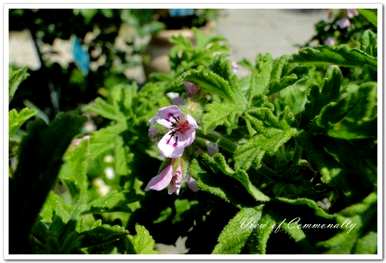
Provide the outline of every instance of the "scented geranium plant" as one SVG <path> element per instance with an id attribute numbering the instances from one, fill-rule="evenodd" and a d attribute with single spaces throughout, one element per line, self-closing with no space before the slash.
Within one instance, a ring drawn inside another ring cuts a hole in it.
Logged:
<path id="1" fill-rule="evenodd" d="M 340 254 L 362 253 L 373 254 L 377 252 L 377 50 L 375 39 L 368 36 L 377 34 L 375 27 L 361 32 L 358 45 L 319 46 L 303 48 L 294 54 L 274 58 L 269 54 L 257 54 L 255 61 L 231 61 L 227 42 L 221 37 L 207 36 L 197 30 L 195 44 L 181 37 L 172 39 L 175 45 L 170 54 L 172 71 L 164 74 L 155 74 L 142 87 L 124 83 L 111 87 L 108 93 L 75 111 L 60 114 L 48 124 L 40 120 L 38 113 L 31 109 L 11 110 L 10 115 L 13 167 L 11 175 L 10 247 L 14 253 L 129 253 L 270 254 L 274 253 L 319 254 L 327 253 Z M 84 113 L 92 117 L 97 126 L 95 132 L 84 129 Z M 14 88 L 25 76 L 25 71 L 12 71 L 11 82 Z M 27 127 L 21 126 L 25 121 L 34 118 Z M 357 19 L 369 19 L 360 12 Z"/>

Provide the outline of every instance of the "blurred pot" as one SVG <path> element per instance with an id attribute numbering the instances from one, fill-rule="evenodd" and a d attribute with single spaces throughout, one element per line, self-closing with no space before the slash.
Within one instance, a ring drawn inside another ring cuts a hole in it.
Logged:
<path id="1" fill-rule="evenodd" d="M 152 37 L 149 44 L 147 48 L 148 60 L 144 63 L 144 67 L 146 75 L 149 76 L 153 72 L 160 72 L 164 73 L 170 71 L 170 65 L 168 56 L 169 52 L 172 47 L 170 40 L 173 36 L 182 35 L 190 40 L 194 41 L 194 34 L 192 29 L 166 29 L 153 36 Z M 206 33 L 210 33 L 214 30 L 215 25 L 214 21 L 209 21 L 205 26 L 198 28 Z"/>

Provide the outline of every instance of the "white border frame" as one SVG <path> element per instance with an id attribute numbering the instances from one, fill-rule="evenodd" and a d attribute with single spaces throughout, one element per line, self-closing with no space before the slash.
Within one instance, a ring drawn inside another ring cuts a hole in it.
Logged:
<path id="1" fill-rule="evenodd" d="M 342 3 L 336 4 L 332 1 L 327 3 L 307 3 L 303 0 L 302 3 L 289 3 L 285 0 L 280 2 L 272 1 L 274 3 L 251 3 L 247 0 L 243 3 L 236 3 L 226 0 L 221 3 L 216 3 L 205 0 L 198 3 L 180 3 L 184 0 L 169 0 L 168 3 L 163 3 L 158 0 L 144 0 L 140 3 L 123 3 L 119 0 L 113 3 L 103 3 L 98 0 L 93 3 L 87 1 L 80 3 L 74 0 L 70 0 L 65 3 L 51 3 L 46 0 L 38 1 L 33 0 L 28 3 L 24 1 L 15 1 L 8 3 L 3 3 L 3 32 L 0 45 L 3 51 L 3 62 L 1 71 L 3 75 L 3 92 L 0 92 L 0 98 L 3 103 L 2 121 L 3 157 L 0 168 L 3 172 L 3 180 L 0 180 L 0 189 L 4 189 L 2 207 L 3 217 L 0 217 L 4 233 L 2 251 L 5 260 L 104 260 L 132 260 L 136 261 L 151 260 L 173 261 L 178 260 L 254 260 L 369 260 L 383 260 L 384 244 L 383 236 L 384 232 L 383 217 L 383 163 L 384 159 L 383 142 L 383 106 L 384 98 L 382 93 L 383 87 L 383 24 L 383 5 L 379 3 Z M 322 254 L 296 255 L 223 255 L 166 255 L 162 254 L 152 255 L 79 255 L 73 254 L 69 255 L 55 254 L 44 255 L 28 254 L 9 254 L 8 246 L 9 228 L 8 216 L 9 212 L 8 199 L 9 188 L 8 175 L 8 86 L 9 45 L 8 18 L 9 8 L 70 8 L 110 8 L 114 9 L 125 8 L 171 8 L 169 7 L 229 9 L 305 9 L 354 8 L 373 8 L 378 10 L 378 70 L 377 74 L 378 80 L 378 151 L 377 159 L 378 171 L 377 175 L 378 195 L 378 236 L 378 254 L 374 255 L 326 255 Z"/>

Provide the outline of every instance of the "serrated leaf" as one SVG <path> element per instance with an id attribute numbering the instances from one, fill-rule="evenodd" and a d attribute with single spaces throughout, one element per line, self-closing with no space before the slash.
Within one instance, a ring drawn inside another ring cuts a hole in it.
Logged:
<path id="1" fill-rule="evenodd" d="M 214 129 L 218 126 L 223 125 L 230 127 L 234 126 L 236 121 L 237 116 L 243 111 L 237 104 L 229 103 L 211 103 L 206 107 L 206 111 L 202 118 L 202 128 L 204 133 L 208 133 L 209 131 Z"/>
<path id="2" fill-rule="evenodd" d="M 117 242 L 122 242 L 124 245 L 129 233 L 127 230 L 120 226 L 116 225 L 111 226 L 111 225 L 104 224 L 87 231 L 80 233 L 80 237 L 81 247 L 91 252 L 95 249 L 98 251 L 105 251 L 103 250 L 111 251 Z M 132 252 L 131 250 L 127 252 Z"/>
<path id="3" fill-rule="evenodd" d="M 331 102 L 322 108 L 321 112 L 315 119 L 315 124 L 327 130 L 327 134 L 332 137 L 347 140 L 360 139 L 372 137 L 376 137 L 376 114 L 377 104 L 376 91 L 377 87 L 375 83 L 370 82 L 368 83 L 363 83 L 360 87 L 356 87 L 355 91 L 344 94 L 340 100 L 336 102 Z"/>
<path id="4" fill-rule="evenodd" d="M 264 94 L 268 92 L 269 85 L 271 78 L 271 73 L 273 65 L 273 60 L 271 55 L 267 53 L 268 54 L 259 54 L 256 58 L 256 64 L 254 69 L 253 67 L 250 77 L 248 93 L 248 98 L 250 102 L 253 97 Z"/>
<path id="5" fill-rule="evenodd" d="M 369 195 L 361 202 L 350 206 L 337 213 L 337 222 L 342 226 L 346 226 L 340 232 L 331 238 L 325 241 L 319 242 L 318 246 L 326 250 L 324 253 L 345 254 L 354 253 L 357 242 L 360 242 L 360 238 L 363 233 L 363 231 L 376 224 L 376 208 L 377 196 L 375 192 Z M 373 248 L 373 244 L 370 244 L 369 248 Z M 363 244 L 359 243 L 359 247 Z"/>
<path id="6" fill-rule="evenodd" d="M 206 154 L 202 155 L 207 164 L 215 170 L 220 171 L 226 175 L 230 177 L 235 179 L 241 183 L 248 193 L 252 195 L 253 198 L 257 201 L 265 202 L 271 199 L 263 193 L 252 184 L 249 178 L 247 173 L 245 171 L 241 170 L 234 171 L 227 163 L 223 155 L 219 153 L 215 153 L 212 157 Z"/>
<path id="7" fill-rule="evenodd" d="M 218 238 L 218 242 L 214 248 L 212 253 L 217 254 L 235 254 L 240 253 L 252 232 L 256 227 L 259 223 L 262 207 L 260 206 L 253 208 L 242 208 L 228 223 L 221 232 Z"/>
<path id="8" fill-rule="evenodd" d="M 97 114 L 105 118 L 112 120 L 116 120 L 118 121 L 124 119 L 124 117 L 117 107 L 111 104 L 100 98 L 97 98 L 95 101 L 85 107 L 84 110 L 88 112 L 92 112 Z"/>
<path id="9" fill-rule="evenodd" d="M 365 52 L 370 55 L 376 57 L 377 55 L 377 35 L 373 32 L 371 30 L 367 30 L 362 34 L 361 39 L 360 48 Z"/>
<path id="10" fill-rule="evenodd" d="M 247 142 L 238 146 L 234 154 L 234 158 L 236 166 L 236 169 L 248 170 L 253 164 L 257 170 L 261 166 L 261 162 L 263 158 L 266 153 L 271 154 L 275 153 L 278 149 L 296 134 L 296 130 L 291 128 L 284 130 L 273 128 L 267 128 L 263 134 L 258 134 L 249 139 Z"/>
<path id="11" fill-rule="evenodd" d="M 252 232 L 257 226 L 261 217 L 262 213 L 262 206 L 252 208 L 242 208 L 229 222 L 224 228 L 220 234 L 218 241 L 212 253 L 219 254 L 235 254 L 240 253 Z"/>
<path id="12" fill-rule="evenodd" d="M 350 67 L 355 67 L 353 66 L 361 67 L 366 66 L 370 67 L 374 72 L 377 68 L 377 59 L 361 50 L 353 48 L 354 49 L 349 48 L 345 46 L 332 47 L 326 46 L 322 46 L 314 48 L 306 48 L 300 49 L 298 54 L 294 55 L 292 61 L 294 62 L 306 64 L 333 64 L 341 66 Z"/>
<path id="13" fill-rule="evenodd" d="M 89 155 L 89 140 L 86 139 L 81 141 L 78 145 L 72 145 L 66 152 L 63 158 L 64 159 L 64 163 L 60 170 L 59 177 L 62 180 L 67 184 L 70 184 L 71 189 L 75 189 L 71 187 L 73 185 L 78 193 L 71 193 L 74 195 L 84 195 L 87 191 L 88 184 L 87 171 Z"/>
<path id="14" fill-rule="evenodd" d="M 56 215 L 61 218 L 63 222 L 68 222 L 69 219 L 70 221 L 71 215 L 71 207 L 70 205 L 65 203 L 63 198 L 57 194 L 55 192 L 51 191 L 48 196 L 40 213 L 40 215 L 42 219 L 41 221 L 45 223 L 51 223 L 54 215 Z"/>
<path id="15" fill-rule="evenodd" d="M 262 227 L 258 227 L 254 230 L 257 234 L 257 238 L 258 244 L 257 242 L 256 252 L 260 254 L 266 254 L 267 243 L 270 236 L 274 229 L 274 226 L 276 223 L 275 219 L 268 214 L 264 214 L 260 220 L 259 225 L 264 226 Z"/>
<path id="16" fill-rule="evenodd" d="M 11 101 L 15 93 L 21 82 L 25 80 L 29 75 L 29 74 L 26 67 L 20 68 L 9 67 L 9 101 Z"/>
<path id="17" fill-rule="evenodd" d="M 216 184 L 210 176 L 202 169 L 201 168 L 197 160 L 195 158 L 190 164 L 189 168 L 189 172 L 194 179 L 196 180 L 198 188 L 202 191 L 208 192 L 209 193 L 220 198 L 227 202 L 231 202 L 227 194 L 220 186 L 216 185 Z"/>
<path id="18" fill-rule="evenodd" d="M 36 111 L 27 107 L 18 112 L 16 109 L 12 109 L 9 113 L 9 137 L 11 138 L 15 137 L 16 134 L 18 129 L 20 129 L 23 124 L 29 119 L 36 115 Z"/>
<path id="19" fill-rule="evenodd" d="M 300 113 L 305 110 L 305 106 L 309 92 L 309 88 L 308 79 L 301 79 L 299 80 L 293 84 L 283 89 L 279 92 L 279 98 L 276 100 L 280 100 L 280 104 L 281 103 L 289 108 L 295 115 Z"/>
<path id="20" fill-rule="evenodd" d="M 297 206 L 306 206 L 312 209 L 313 210 L 315 215 L 326 219 L 330 219 L 332 220 L 336 218 L 337 217 L 333 214 L 329 214 L 318 205 L 314 200 L 306 198 L 301 198 L 291 199 L 283 197 L 278 197 L 277 200 L 278 200 L 285 203 Z"/>
<path id="21" fill-rule="evenodd" d="M 202 66 L 197 69 L 193 69 L 186 72 L 182 74 L 181 78 L 186 81 L 189 81 L 196 84 L 201 89 L 209 93 L 217 95 L 226 100 L 230 102 L 236 103 L 240 103 L 239 107 L 245 106 L 245 102 L 243 98 L 237 89 L 236 91 L 229 82 L 219 75 Z"/>
<path id="22" fill-rule="evenodd" d="M 134 236 L 130 236 L 129 238 L 131 242 L 135 252 L 138 254 L 153 254 L 158 252 L 155 249 L 155 242 L 148 230 L 144 227 L 140 225 L 136 225 L 135 227 L 136 231 L 136 235 Z"/>
<path id="23" fill-rule="evenodd" d="M 111 143 L 117 141 L 122 140 L 119 136 L 127 127 L 126 123 L 122 122 L 118 122 L 117 124 L 111 125 L 105 128 L 100 129 L 92 134 L 90 139 L 90 143 L 89 148 L 90 146 L 89 154 L 90 152 L 90 158 L 93 159 L 105 153 L 110 150 L 115 146 L 115 145 Z"/>

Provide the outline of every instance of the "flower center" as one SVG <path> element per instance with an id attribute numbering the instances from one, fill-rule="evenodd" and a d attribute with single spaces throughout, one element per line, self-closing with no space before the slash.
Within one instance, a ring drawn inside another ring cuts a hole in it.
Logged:
<path id="1" fill-rule="evenodd" d="M 170 136 L 167 141 L 167 144 L 173 143 L 172 144 L 175 148 L 176 147 L 178 142 L 178 134 L 183 134 L 187 132 L 191 127 L 190 123 L 184 118 L 180 118 L 179 116 L 174 116 L 173 114 L 169 114 L 168 118 L 169 120 L 172 124 L 171 133 L 170 131 Z M 172 138 L 174 138 L 174 143 L 172 140 Z"/>
<path id="2" fill-rule="evenodd" d="M 175 129 L 181 133 L 184 133 L 190 129 L 190 125 L 188 121 L 186 120 L 182 120 L 178 122 L 176 127 Z"/>

